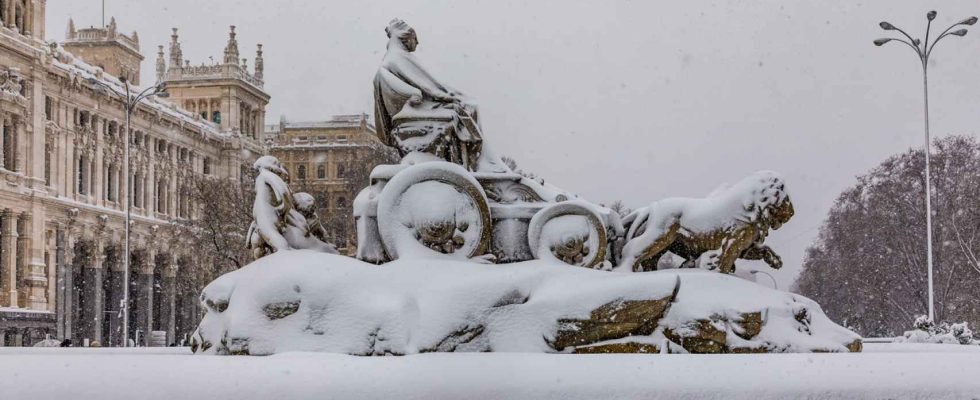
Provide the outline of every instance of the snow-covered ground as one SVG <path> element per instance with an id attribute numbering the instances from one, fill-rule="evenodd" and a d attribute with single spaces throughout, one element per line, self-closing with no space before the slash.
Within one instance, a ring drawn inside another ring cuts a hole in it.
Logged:
<path id="1" fill-rule="evenodd" d="M 0 348 L 0 377 L 11 384 L 0 384 L 0 399 L 289 399 L 391 399 L 488 398 L 568 399 L 659 398 L 682 399 L 781 399 L 788 398 L 833 399 L 885 398 L 898 399 L 980 399 L 980 346 L 871 343 L 859 354 L 667 355 L 585 355 L 497 353 L 435 353 L 397 357 L 361 357 L 322 353 L 287 353 L 264 357 L 193 356 L 187 348 L 117 349 Z"/>

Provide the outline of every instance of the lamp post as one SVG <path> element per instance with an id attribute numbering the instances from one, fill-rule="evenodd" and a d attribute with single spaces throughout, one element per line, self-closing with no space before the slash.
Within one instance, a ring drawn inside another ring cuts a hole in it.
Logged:
<path id="1" fill-rule="evenodd" d="M 125 91 L 123 102 L 126 115 L 125 124 L 125 136 L 123 173 L 125 177 L 125 190 L 123 198 L 125 210 L 124 243 L 123 266 L 124 266 L 122 312 L 123 319 L 122 327 L 123 347 L 129 347 L 129 283 L 131 250 L 130 242 L 131 206 L 131 190 L 132 184 L 130 174 L 131 121 L 132 114 L 140 101 L 154 96 L 162 98 L 170 97 L 163 82 L 147 88 L 134 96 L 131 92 L 131 86 L 125 77 L 118 78 L 123 84 Z M 109 92 L 119 94 L 109 85 L 95 78 L 89 78 L 88 82 L 94 86 L 100 86 Z"/>
<path id="2" fill-rule="evenodd" d="M 772 280 L 773 284 L 773 289 L 778 290 L 778 284 L 776 280 L 773 275 L 767 272 L 758 270 L 753 270 L 749 272 L 754 276 L 757 276 L 757 274 L 763 274 L 767 276 Z"/>
<path id="3" fill-rule="evenodd" d="M 899 31 L 907 40 L 900 38 L 881 38 L 873 41 L 877 47 L 893 41 L 906 44 L 915 51 L 922 65 L 923 77 L 924 109 L 925 139 L 925 185 L 927 240 L 928 292 L 928 316 L 930 321 L 934 321 L 934 296 L 933 273 L 931 201 L 930 160 L 930 142 L 928 94 L 928 60 L 937 43 L 944 38 L 951 35 L 961 37 L 968 33 L 966 29 L 951 30 L 958 26 L 968 26 L 973 25 L 979 20 L 975 16 L 967 18 L 948 27 L 930 43 L 929 36 L 932 22 L 937 16 L 937 11 L 928 11 L 927 16 L 927 26 L 924 41 L 914 39 L 903 30 L 887 22 L 882 22 L 878 25 L 885 31 Z"/>

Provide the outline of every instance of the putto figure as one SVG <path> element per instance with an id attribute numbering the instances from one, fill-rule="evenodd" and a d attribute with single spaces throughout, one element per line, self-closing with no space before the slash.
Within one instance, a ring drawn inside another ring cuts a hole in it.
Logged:
<path id="1" fill-rule="evenodd" d="M 326 236 L 326 232 L 320 222 L 316 212 L 315 199 L 310 193 L 300 192 L 293 195 L 295 210 L 292 211 L 289 221 L 289 226 L 286 231 L 286 238 L 292 248 L 299 248 L 334 254 L 338 253 L 335 247 L 329 243 Z"/>
<path id="2" fill-rule="evenodd" d="M 306 193 L 292 194 L 287 183 L 289 176 L 287 171 L 274 156 L 262 156 L 253 164 L 257 173 L 255 187 L 255 199 L 253 205 L 253 221 L 247 234 L 247 247 L 252 250 L 253 257 L 257 259 L 278 251 L 294 249 L 305 249 L 337 254 L 336 247 L 324 241 L 323 228 L 317 220 L 313 197 Z"/>
<path id="3" fill-rule="evenodd" d="M 257 173 L 255 183 L 255 199 L 253 203 L 253 221 L 248 231 L 247 242 L 248 248 L 252 249 L 253 257 L 257 259 L 266 255 L 283 250 L 288 250 L 290 246 L 284 236 L 288 216 L 293 207 L 293 199 L 287 184 L 288 173 L 276 157 L 270 156 L 262 156 L 252 165 Z"/>
<path id="4" fill-rule="evenodd" d="M 764 241 L 770 230 L 777 230 L 794 215 L 793 205 L 786 191 L 783 179 L 776 172 L 760 171 L 744 179 L 734 186 L 721 189 L 703 199 L 668 198 L 631 212 L 623 221 L 628 227 L 626 238 L 629 242 L 623 247 L 617 270 L 647 271 L 655 269 L 660 258 L 668 251 L 686 259 L 682 267 L 694 267 L 699 257 L 705 254 L 708 258 L 705 267 L 725 273 L 734 273 L 736 259 L 763 260 L 772 268 L 779 269 L 782 265 L 781 259 Z"/>
<path id="5" fill-rule="evenodd" d="M 383 143 L 397 148 L 403 157 L 412 152 L 427 153 L 462 166 L 471 171 L 476 171 L 483 151 L 482 134 L 477 115 L 477 106 L 462 94 L 434 78 L 421 64 L 413 53 L 418 45 L 418 37 L 414 29 L 402 20 L 393 19 L 385 30 L 389 39 L 385 56 L 374 80 L 375 114 L 378 136 Z"/>

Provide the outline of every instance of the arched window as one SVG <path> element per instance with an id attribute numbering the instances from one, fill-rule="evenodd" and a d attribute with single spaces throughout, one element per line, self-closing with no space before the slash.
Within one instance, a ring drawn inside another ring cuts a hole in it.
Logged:
<path id="1" fill-rule="evenodd" d="M 297 178 L 301 180 L 305 180 L 306 178 L 306 166 L 301 164 L 298 168 Z"/>
<path id="2" fill-rule="evenodd" d="M 219 124 L 221 123 L 221 115 L 220 111 L 214 111 L 212 115 L 212 122 Z"/>
<path id="3" fill-rule="evenodd" d="M 344 178 L 345 176 L 345 165 L 343 164 L 338 164 L 337 167 L 337 177 L 340 178 Z"/>
<path id="4" fill-rule="evenodd" d="M 321 164 L 317 168 L 317 179 L 325 179 L 326 177 L 326 173 L 325 166 Z"/>
<path id="5" fill-rule="evenodd" d="M 337 198 L 336 205 L 337 208 L 346 208 L 347 206 L 347 201 L 345 197 L 342 196 Z"/>

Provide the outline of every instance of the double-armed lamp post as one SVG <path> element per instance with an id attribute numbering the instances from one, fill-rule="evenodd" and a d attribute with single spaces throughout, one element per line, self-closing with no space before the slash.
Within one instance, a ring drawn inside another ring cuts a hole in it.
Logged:
<path id="1" fill-rule="evenodd" d="M 129 347 L 129 283 L 131 250 L 130 243 L 131 208 L 132 185 L 130 173 L 130 148 L 132 143 L 131 132 L 131 115 L 141 101 L 154 96 L 164 98 L 169 97 L 164 83 L 159 83 L 146 89 L 135 95 L 131 94 L 131 86 L 125 77 L 119 78 L 125 89 L 125 93 L 119 93 L 111 86 L 95 78 L 89 78 L 88 82 L 94 86 L 99 86 L 114 94 L 125 96 L 122 100 L 126 117 L 125 122 L 123 175 L 125 176 L 125 192 L 122 200 L 125 208 L 125 230 L 123 264 L 124 268 L 123 277 L 123 298 L 121 306 L 122 316 L 122 334 L 124 347 Z"/>
<path id="2" fill-rule="evenodd" d="M 967 18 L 948 27 L 930 43 L 930 34 L 931 24 L 937 15 L 937 11 L 928 11 L 927 16 L 927 26 L 924 41 L 914 39 L 903 30 L 887 22 L 881 22 L 878 26 L 887 31 L 898 31 L 905 38 L 881 38 L 873 41 L 876 46 L 881 46 L 890 42 L 897 42 L 905 44 L 915 51 L 922 65 L 923 77 L 925 140 L 925 187 L 927 239 L 928 293 L 928 318 L 934 322 L 934 295 L 933 272 L 932 235 L 931 202 L 930 160 L 930 148 L 931 144 L 929 126 L 928 85 L 928 62 L 933 50 L 938 42 L 947 36 L 955 36 L 964 37 L 967 33 L 966 29 L 952 30 L 957 27 L 974 25 L 978 20 L 976 16 Z"/>

